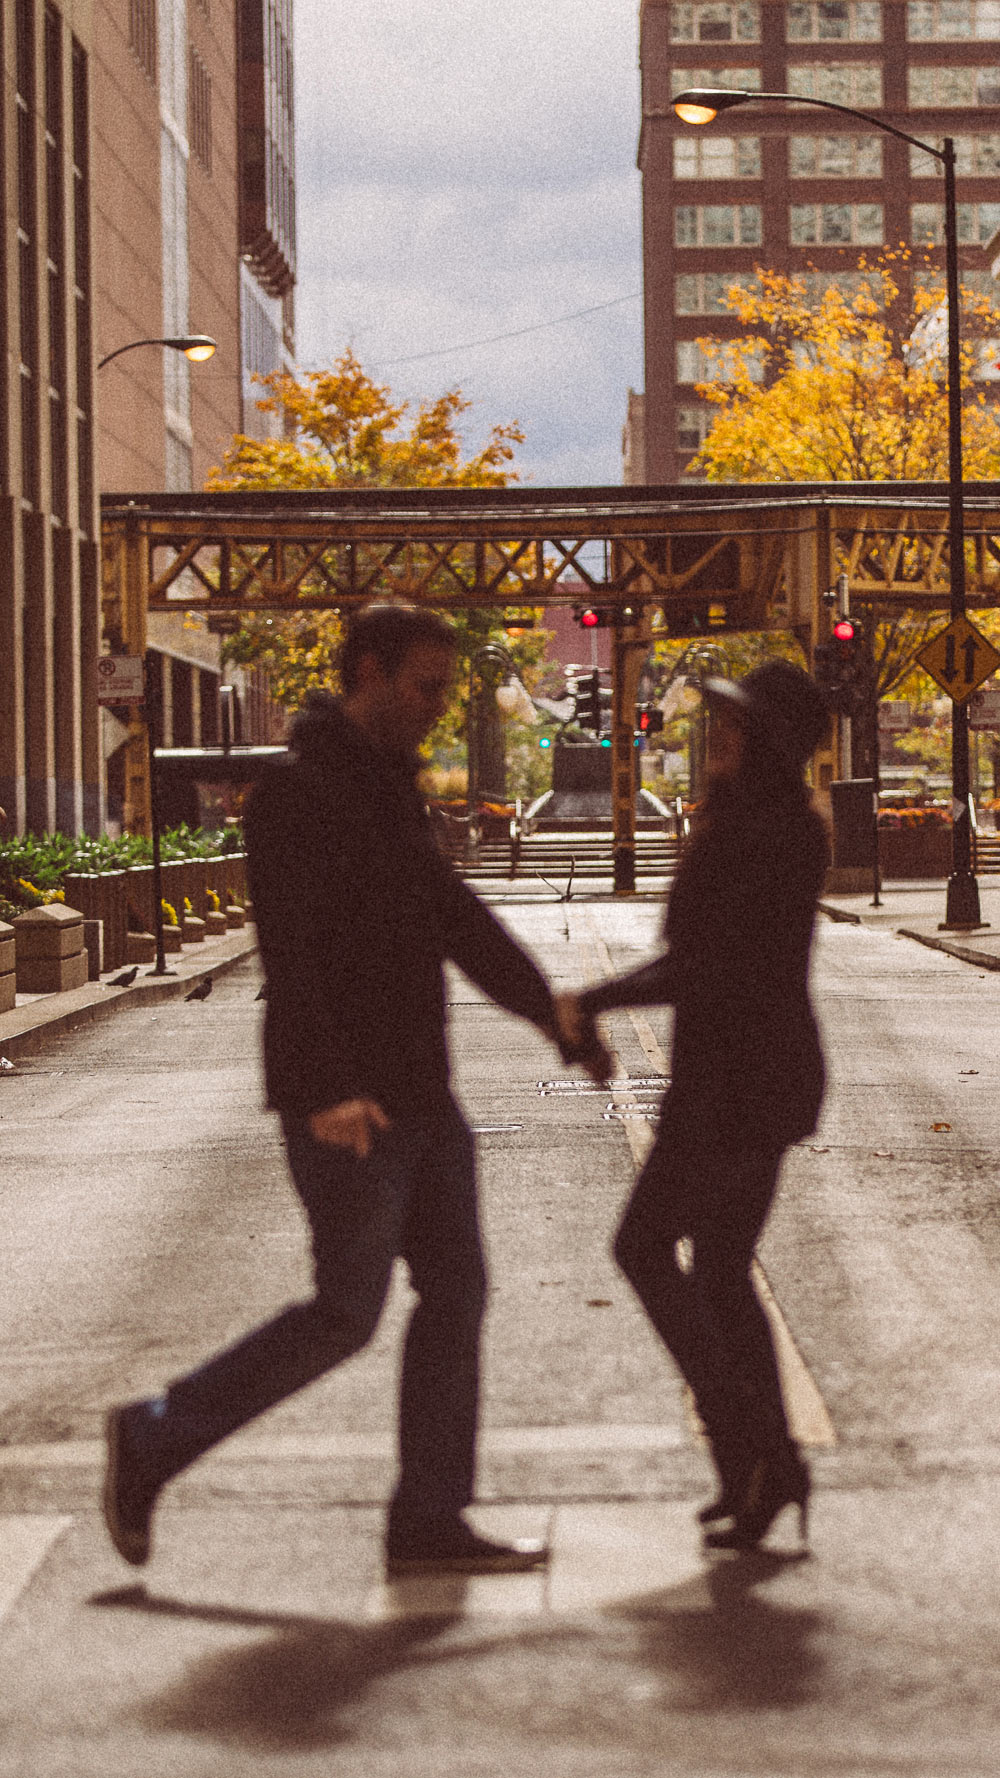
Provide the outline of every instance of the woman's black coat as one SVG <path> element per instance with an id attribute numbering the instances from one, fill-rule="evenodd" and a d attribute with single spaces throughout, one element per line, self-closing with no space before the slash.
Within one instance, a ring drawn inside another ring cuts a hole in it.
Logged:
<path id="1" fill-rule="evenodd" d="M 665 917 L 666 952 L 642 968 L 585 992 L 583 1005 L 593 1013 L 624 1005 L 673 1003 L 675 1010 L 671 1084 L 665 1103 L 661 1138 L 693 1158 L 704 1149 L 759 1147 L 778 1149 L 807 1135 L 815 1128 L 824 1088 L 824 1066 L 818 1033 L 808 994 L 808 968 L 815 911 L 829 854 L 825 828 L 802 785 L 790 782 L 763 794 L 735 784 L 716 790 L 680 866 Z"/>

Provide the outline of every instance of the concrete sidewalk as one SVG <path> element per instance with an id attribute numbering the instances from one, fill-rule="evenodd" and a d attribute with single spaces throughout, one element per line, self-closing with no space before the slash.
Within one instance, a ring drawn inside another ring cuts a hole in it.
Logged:
<path id="1" fill-rule="evenodd" d="M 206 939 L 166 958 L 167 974 L 156 977 L 153 964 L 140 964 L 133 983 L 127 988 L 110 986 L 112 977 L 122 973 L 121 968 L 105 972 L 101 978 L 77 989 L 42 995 L 18 994 L 15 1009 L 0 1015 L 0 1056 L 10 1061 L 33 1053 L 53 1037 L 103 1019 L 123 1005 L 147 1005 L 181 996 L 198 980 L 223 975 L 257 950 L 256 926 L 251 922 L 244 928 Z"/>
<path id="2" fill-rule="evenodd" d="M 880 890 L 879 907 L 874 906 L 871 890 L 860 894 L 825 894 L 819 902 L 820 910 L 834 920 L 889 930 L 982 968 L 1000 971 L 1000 879 L 979 879 L 980 902 L 983 926 L 980 930 L 942 930 L 946 908 L 947 880 L 890 882 Z"/>

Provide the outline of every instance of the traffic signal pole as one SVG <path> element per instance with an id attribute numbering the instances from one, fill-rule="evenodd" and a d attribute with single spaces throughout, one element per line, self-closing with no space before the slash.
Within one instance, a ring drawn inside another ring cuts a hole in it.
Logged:
<path id="1" fill-rule="evenodd" d="M 636 621 L 628 626 L 616 624 L 612 632 L 612 803 L 614 892 L 618 894 L 634 893 L 636 884 L 635 855 L 635 810 L 638 781 L 639 752 L 635 744 L 634 720 L 642 668 L 651 646 L 651 634 L 646 607 L 640 607 Z"/>

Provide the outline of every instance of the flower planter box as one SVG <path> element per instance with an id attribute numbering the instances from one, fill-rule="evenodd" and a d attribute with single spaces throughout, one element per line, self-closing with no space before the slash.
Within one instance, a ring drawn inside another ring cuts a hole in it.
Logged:
<path id="1" fill-rule="evenodd" d="M 182 930 L 179 925 L 165 924 L 163 928 L 163 943 L 165 953 L 179 953 L 182 948 Z"/>
<path id="2" fill-rule="evenodd" d="M 188 944 L 204 942 L 206 935 L 206 921 L 198 916 L 192 915 L 184 918 L 181 924 L 182 943 Z"/>
<path id="3" fill-rule="evenodd" d="M 242 906 L 230 905 L 225 908 L 225 916 L 227 927 L 234 929 L 244 928 L 245 922 L 245 913 Z"/>
<path id="4" fill-rule="evenodd" d="M 226 914 L 220 910 L 216 911 L 212 910 L 204 917 L 208 936 L 219 936 L 227 931 L 228 925 Z"/>
<path id="5" fill-rule="evenodd" d="M 879 827 L 879 854 L 882 877 L 902 879 L 945 878 L 950 874 L 952 861 L 952 831 L 950 825 L 936 824 L 923 827 L 905 828 Z"/>
<path id="6" fill-rule="evenodd" d="M 0 1013 L 14 1010 L 16 1005 L 15 934 L 12 926 L 4 922 L 0 922 Z"/>
<path id="7" fill-rule="evenodd" d="M 131 964 L 141 964 L 155 961 L 156 955 L 156 939 L 153 933 L 131 931 L 127 937 L 128 956 L 127 961 Z"/>

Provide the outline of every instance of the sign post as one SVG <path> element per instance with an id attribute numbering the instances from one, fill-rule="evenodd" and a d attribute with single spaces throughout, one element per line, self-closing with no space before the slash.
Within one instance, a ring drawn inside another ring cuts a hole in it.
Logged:
<path id="1" fill-rule="evenodd" d="M 968 620 L 963 610 L 954 616 L 946 628 L 930 639 L 916 657 L 918 663 L 937 683 L 953 702 L 953 760 L 952 815 L 955 840 L 955 869 L 952 881 L 970 879 L 974 894 L 968 901 L 968 911 L 975 913 L 974 925 L 987 924 L 978 917 L 978 893 L 971 867 L 972 818 L 968 782 L 968 749 L 969 715 L 967 705 L 971 695 L 1000 667 L 1000 651 Z M 965 922 L 950 909 L 943 928 L 953 930 Z M 957 782 L 956 761 L 964 762 L 962 781 Z M 953 561 L 957 542 L 952 536 Z"/>

